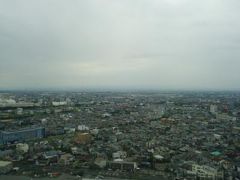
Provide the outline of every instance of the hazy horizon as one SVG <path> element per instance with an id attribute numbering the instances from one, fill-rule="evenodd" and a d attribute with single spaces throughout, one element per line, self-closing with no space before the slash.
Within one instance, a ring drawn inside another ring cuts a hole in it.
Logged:
<path id="1" fill-rule="evenodd" d="M 14 0 L 10 1 L 0 0 L 0 90 L 42 90 L 46 89 L 74 90 L 78 89 L 101 90 L 208 90 L 227 90 L 240 91 L 240 51 L 240 10 L 240 0 L 204 0 L 200 1 L 180 0 L 86 0 L 79 1 L 70 0 L 43 0 L 39 1 L 23 0 Z"/>

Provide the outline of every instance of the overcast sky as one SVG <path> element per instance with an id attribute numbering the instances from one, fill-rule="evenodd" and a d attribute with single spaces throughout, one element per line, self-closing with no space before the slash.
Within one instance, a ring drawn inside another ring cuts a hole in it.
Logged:
<path id="1" fill-rule="evenodd" d="M 240 0 L 234 0 L 41 0 L 37 1 L 31 0 L 0 0 L 0 89 L 40 89 L 48 88 L 65 89 L 76 88 L 83 89 L 87 88 L 112 89 L 168 89 L 175 90 L 179 89 L 198 90 L 240 90 Z"/>

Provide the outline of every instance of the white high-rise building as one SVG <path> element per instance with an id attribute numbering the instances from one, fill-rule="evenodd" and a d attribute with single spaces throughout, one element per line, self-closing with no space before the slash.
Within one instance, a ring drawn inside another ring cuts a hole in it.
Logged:
<path id="1" fill-rule="evenodd" d="M 217 114 L 218 109 L 217 106 L 218 105 L 210 105 L 210 112 L 213 114 Z"/>

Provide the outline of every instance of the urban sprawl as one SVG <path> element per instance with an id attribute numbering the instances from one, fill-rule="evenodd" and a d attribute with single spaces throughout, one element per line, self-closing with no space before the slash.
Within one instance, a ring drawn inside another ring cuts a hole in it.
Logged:
<path id="1" fill-rule="evenodd" d="M 66 175 L 74 179 L 159 179 L 174 180 L 178 179 L 195 180 L 235 180 L 240 179 L 240 93 L 234 92 L 100 92 L 0 92 L 0 174 L 6 176 L 40 178 L 60 177 Z"/>

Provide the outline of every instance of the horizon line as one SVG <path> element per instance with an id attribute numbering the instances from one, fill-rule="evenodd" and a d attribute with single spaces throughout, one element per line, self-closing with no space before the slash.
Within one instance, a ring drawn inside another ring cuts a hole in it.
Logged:
<path id="1" fill-rule="evenodd" d="M 196 89 L 184 89 L 178 88 L 180 89 L 174 88 L 168 88 L 170 89 L 164 88 L 2 88 L 4 89 L 0 89 L 0 93 L 3 92 L 47 92 L 47 91 L 54 92 L 240 92 L 240 89 Z"/>

